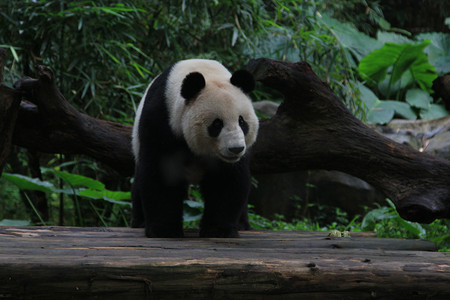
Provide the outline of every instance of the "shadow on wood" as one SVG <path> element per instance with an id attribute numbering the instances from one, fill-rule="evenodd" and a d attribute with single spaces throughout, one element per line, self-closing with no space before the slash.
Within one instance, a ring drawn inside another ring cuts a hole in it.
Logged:
<path id="1" fill-rule="evenodd" d="M 375 186 L 394 202 L 401 216 L 411 221 L 430 222 L 437 218 L 448 218 L 450 214 L 450 162 L 414 150 L 385 138 L 366 126 L 352 115 L 327 85 L 318 79 L 307 63 L 290 63 L 265 59 L 260 59 L 249 62 L 248 69 L 264 84 L 280 91 L 286 99 L 272 119 L 262 121 L 258 140 L 252 150 L 253 155 L 251 167 L 253 173 L 285 172 L 302 169 L 321 169 L 342 171 L 360 178 Z M 38 151 L 49 153 L 82 154 L 90 156 L 109 165 L 124 175 L 131 176 L 135 168 L 130 145 L 131 127 L 124 125 L 93 118 L 79 112 L 67 102 L 56 86 L 54 74 L 48 67 L 37 66 L 37 79 L 23 78 L 14 87 L 23 94 L 23 98 L 34 103 L 23 102 L 15 126 L 13 140 L 15 144 Z"/>

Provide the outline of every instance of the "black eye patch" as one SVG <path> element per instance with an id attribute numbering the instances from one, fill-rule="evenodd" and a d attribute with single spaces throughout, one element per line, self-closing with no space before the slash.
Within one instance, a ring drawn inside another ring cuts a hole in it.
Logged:
<path id="1" fill-rule="evenodd" d="M 241 128 L 244 134 L 244 135 L 248 135 L 247 134 L 249 130 L 249 126 L 247 122 L 246 122 L 242 116 L 239 116 L 239 125 Z"/>
<path id="2" fill-rule="evenodd" d="M 210 137 L 218 137 L 224 125 L 222 120 L 220 119 L 215 119 L 208 127 L 208 133 Z"/>

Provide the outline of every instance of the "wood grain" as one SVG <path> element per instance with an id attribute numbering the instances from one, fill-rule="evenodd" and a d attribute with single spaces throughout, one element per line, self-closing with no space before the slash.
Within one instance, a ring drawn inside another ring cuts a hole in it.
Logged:
<path id="1" fill-rule="evenodd" d="M 96 299 L 100 298 L 117 299 L 321 299 L 425 299 L 448 299 L 450 295 L 450 253 L 433 252 L 435 246 L 431 242 L 416 240 L 380 239 L 366 233 L 352 233 L 352 238 L 329 238 L 326 232 L 273 232 L 255 231 L 241 232 L 241 239 L 198 239 L 195 232 L 188 232 L 185 239 L 149 239 L 144 237 L 143 229 L 116 228 L 20 227 L 0 227 L 0 299 Z"/>

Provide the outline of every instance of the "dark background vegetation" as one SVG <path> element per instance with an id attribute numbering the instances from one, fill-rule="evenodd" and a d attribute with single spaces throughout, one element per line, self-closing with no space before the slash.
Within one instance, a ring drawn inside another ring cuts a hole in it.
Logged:
<path id="1" fill-rule="evenodd" d="M 92 116 L 126 124 L 132 124 L 135 110 L 146 87 L 155 76 L 175 61 L 190 58 L 216 59 L 232 70 L 244 67 L 250 59 L 260 57 L 292 61 L 307 61 L 318 75 L 342 98 L 353 113 L 363 120 L 370 119 L 371 104 L 365 98 L 367 88 L 378 99 L 386 99 L 382 91 L 361 75 L 358 68 L 359 62 L 375 49 L 370 45 L 382 45 L 388 40 L 379 36 L 380 32 L 389 34 L 389 41 L 415 44 L 425 40 L 423 33 L 432 33 L 432 46 L 440 41 L 450 49 L 449 28 L 450 3 L 446 1 L 420 0 L 416 1 L 379 0 L 311 1 L 266 0 L 218 1 L 174 0 L 170 1 L 55 1 L 51 0 L 21 1 L 0 0 L 0 46 L 8 51 L 8 61 L 5 72 L 5 84 L 10 85 L 23 76 L 33 76 L 34 65 L 41 64 L 49 66 L 56 72 L 59 89 L 77 109 Z M 6 174 L 21 174 L 28 177 L 22 180 L 3 176 L 0 184 L 0 224 L 40 224 L 98 226 L 127 226 L 130 214 L 129 191 L 132 178 L 124 178 L 90 158 L 42 154 L 23 149 L 15 148 L 5 169 Z M 388 205 L 369 212 L 365 218 L 358 216 L 349 221 L 347 214 L 337 209 L 332 219 L 320 215 L 304 220 L 286 220 L 274 211 L 275 221 L 251 213 L 253 227 L 275 229 L 305 229 L 376 230 L 380 235 L 430 238 L 442 244 L 441 248 L 448 247 L 448 221 L 439 219 L 429 227 L 407 222 L 398 217 L 392 207 Z M 200 195 L 193 186 L 186 205 L 185 226 L 196 226 L 202 208 Z M 425 50 L 436 76 L 450 72 L 435 61 L 442 58 L 439 53 Z M 268 99 L 280 101 L 279 95 L 260 85 L 253 96 L 255 101 Z M 407 89 L 420 87 L 416 82 L 410 82 L 408 86 L 398 86 L 395 101 L 404 102 Z M 429 98 L 427 105 L 442 113 L 439 99 Z M 411 105 L 414 114 L 409 118 L 419 118 L 427 115 Z M 44 201 L 48 207 L 45 212 L 35 208 L 38 201 Z M 398 112 L 394 102 L 390 119 Z M 41 177 L 32 186 L 29 177 Z M 298 210 L 302 209 L 302 201 L 293 196 L 298 202 Z M 43 182 L 52 185 L 43 188 Z"/>

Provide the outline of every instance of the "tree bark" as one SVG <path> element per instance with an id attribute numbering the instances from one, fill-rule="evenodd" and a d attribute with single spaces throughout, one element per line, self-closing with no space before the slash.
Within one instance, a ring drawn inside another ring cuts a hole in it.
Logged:
<path id="1" fill-rule="evenodd" d="M 15 84 L 16 89 L 22 91 L 26 99 L 34 103 L 35 105 L 26 102 L 22 102 L 14 138 L 14 143 L 20 146 L 37 151 L 48 153 L 81 154 L 86 155 L 105 163 L 123 175 L 131 176 L 134 170 L 134 161 L 131 149 L 131 135 L 132 127 L 112 122 L 94 118 L 79 112 L 71 105 L 67 101 L 57 88 L 53 71 L 45 66 L 37 66 L 37 79 L 27 78 L 22 79 Z"/>
<path id="2" fill-rule="evenodd" d="M 10 152 L 14 128 L 19 110 L 19 105 L 20 103 L 19 98 L 20 96 L 18 92 L 4 85 L 3 83 L 4 75 L 3 77 L 4 66 L 6 62 L 6 54 L 5 50 L 0 48 L 0 176 L 2 171 Z"/>
<path id="3" fill-rule="evenodd" d="M 254 174 L 259 173 L 284 172 L 302 169 L 316 169 L 339 170 L 360 178 L 375 186 L 394 202 L 401 216 L 411 221 L 430 222 L 437 218 L 450 217 L 450 162 L 414 150 L 406 146 L 398 144 L 378 134 L 353 116 L 338 97 L 314 73 L 307 63 L 290 63 L 265 59 L 251 60 L 247 68 L 264 84 L 278 90 L 284 95 L 284 101 L 273 118 L 261 121 L 261 125 L 258 139 L 252 150 L 251 170 Z M 24 78 L 16 84 L 16 88 L 23 93 L 25 98 L 36 105 L 22 102 L 13 141 L 17 145 L 41 152 L 54 153 L 82 154 L 90 156 L 109 165 L 124 175 L 132 175 L 134 167 L 130 144 L 131 126 L 123 125 L 93 118 L 79 112 L 67 102 L 56 86 L 53 72 L 47 67 L 39 66 L 37 79 Z"/>

